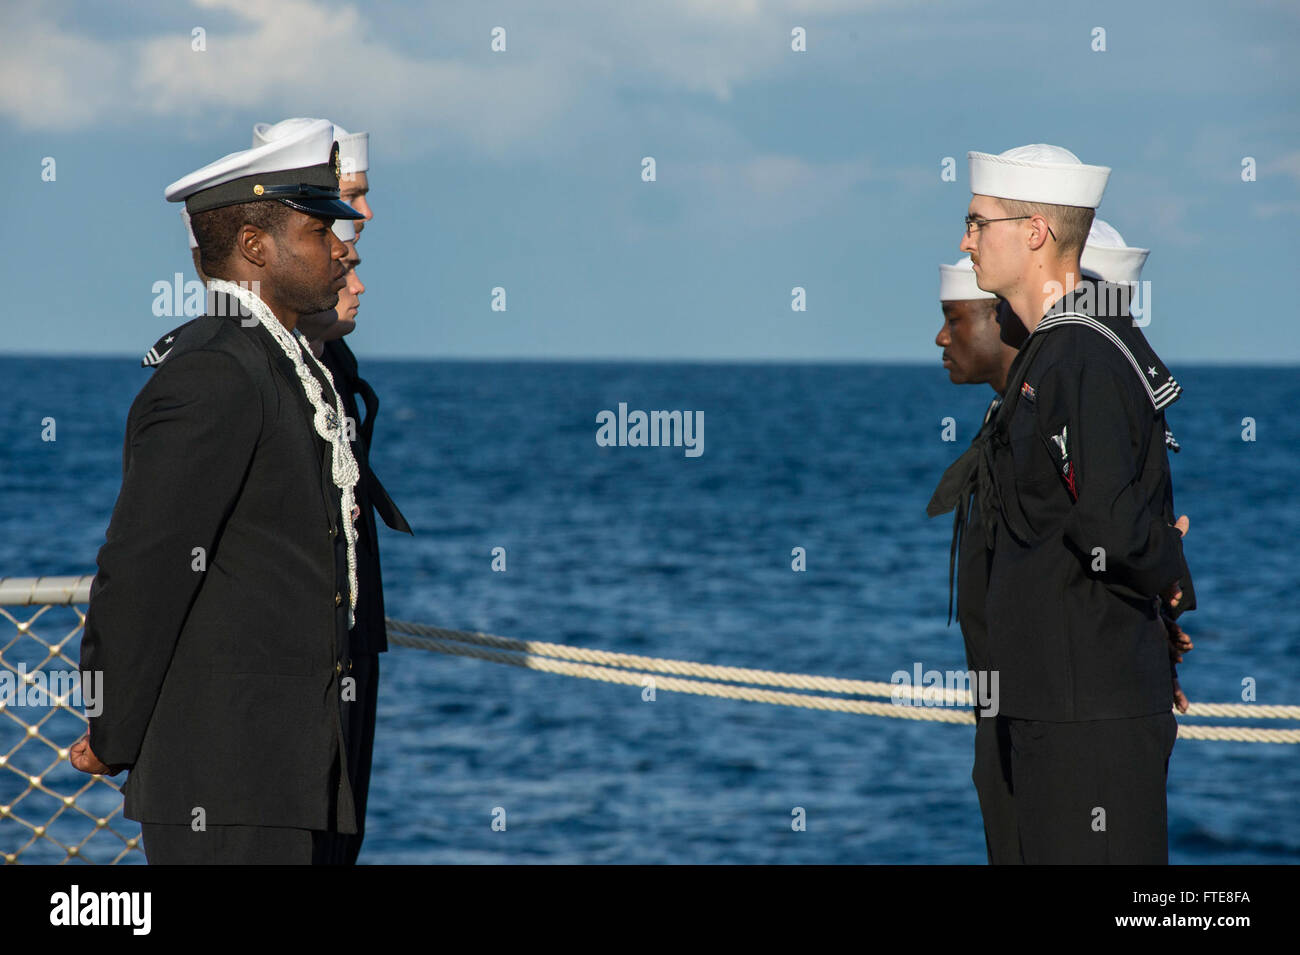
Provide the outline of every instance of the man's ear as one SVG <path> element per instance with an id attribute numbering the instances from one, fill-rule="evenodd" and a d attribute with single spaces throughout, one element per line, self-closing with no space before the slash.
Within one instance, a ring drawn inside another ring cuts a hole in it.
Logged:
<path id="1" fill-rule="evenodd" d="M 1046 243 L 1050 235 L 1047 220 L 1040 214 L 1036 214 L 1029 219 L 1028 223 L 1033 230 L 1029 239 L 1029 246 L 1031 250 L 1036 251 Z"/>
<path id="2" fill-rule="evenodd" d="M 244 223 L 236 233 L 236 250 L 244 260 L 257 267 L 261 268 L 266 265 L 268 250 L 267 245 L 273 242 L 269 234 L 250 224 Z"/>

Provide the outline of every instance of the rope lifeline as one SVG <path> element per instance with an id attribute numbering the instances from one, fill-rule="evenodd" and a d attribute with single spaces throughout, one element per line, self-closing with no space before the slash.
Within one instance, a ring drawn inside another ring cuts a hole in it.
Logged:
<path id="1" fill-rule="evenodd" d="M 970 704 L 970 694 L 958 690 L 910 687 L 914 703 L 910 705 L 782 692 L 715 682 L 720 680 L 840 693 L 891 697 L 904 688 L 894 684 L 713 665 L 582 648 L 436 627 L 388 618 L 389 638 L 393 644 L 585 679 L 626 685 L 647 686 L 692 694 L 822 710 L 945 723 L 973 723 L 977 719 L 973 711 L 935 706 L 941 698 L 947 707 Z M 1300 744 L 1300 729 L 1261 729 L 1250 727 L 1179 724 L 1179 737 L 1187 739 Z M 1300 706 L 1260 706 L 1213 703 L 1192 705 L 1184 716 L 1258 717 L 1300 720 Z M 668 673 L 709 679 L 684 679 L 654 675 Z"/>

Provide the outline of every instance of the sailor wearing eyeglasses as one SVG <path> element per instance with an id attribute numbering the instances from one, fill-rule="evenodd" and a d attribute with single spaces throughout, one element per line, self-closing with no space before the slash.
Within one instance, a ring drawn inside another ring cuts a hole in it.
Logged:
<path id="1" fill-rule="evenodd" d="M 999 672 L 999 709 L 1010 731 L 1011 779 L 1022 862 L 1031 863 L 1167 863 L 1166 778 L 1176 732 L 1164 611 L 1175 614 L 1195 606 L 1180 584 L 1189 578 L 1180 540 L 1187 521 L 1174 521 L 1164 413 L 1182 392 L 1107 284 L 1081 279 L 1080 255 L 1111 170 L 1083 164 L 1069 150 L 1038 144 L 998 154 L 970 153 L 972 198 L 960 250 L 970 253 L 978 287 L 1000 296 L 1029 333 L 1009 370 L 1005 400 L 996 413 L 989 443 L 980 456 L 981 479 L 990 490 L 981 501 L 980 523 L 992 554 L 985 605 L 989 665 Z"/>

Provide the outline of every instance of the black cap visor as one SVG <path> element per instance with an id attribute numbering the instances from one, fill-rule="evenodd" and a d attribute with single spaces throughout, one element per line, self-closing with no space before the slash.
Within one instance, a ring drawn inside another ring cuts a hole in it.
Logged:
<path id="1" fill-rule="evenodd" d="M 276 196 L 277 200 L 297 210 L 311 215 L 337 219 L 362 220 L 365 216 L 340 199 L 288 197 Z"/>

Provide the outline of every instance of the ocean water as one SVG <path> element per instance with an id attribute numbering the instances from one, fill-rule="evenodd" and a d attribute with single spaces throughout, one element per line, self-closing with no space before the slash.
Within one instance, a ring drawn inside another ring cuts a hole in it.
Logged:
<path id="1" fill-rule="evenodd" d="M 413 539 L 380 529 L 389 616 L 464 629 L 696 661 L 879 680 L 899 669 L 965 667 L 960 633 L 946 623 L 949 516 L 927 521 L 924 506 L 945 465 L 966 447 L 992 392 L 952 386 L 940 368 L 927 366 L 408 362 L 365 361 L 362 369 L 382 397 L 372 463 L 417 532 Z M 983 863 L 985 845 L 971 771 L 973 727 L 838 714 L 660 692 L 650 703 L 637 687 L 616 686 L 396 647 L 383 658 L 378 730 L 363 862 L 744 863 Z M 1173 458 L 1177 506 L 1192 519 L 1186 547 L 1201 607 L 1182 621 L 1197 645 L 1180 670 L 1192 701 L 1236 701 L 1250 679 L 1260 702 L 1300 704 L 1300 629 L 1289 602 L 1300 577 L 1300 510 L 1293 490 L 1300 457 L 1300 372 L 1295 368 L 1175 368 L 1186 391 L 1169 416 L 1183 451 Z M 0 423 L 0 576 L 91 573 L 120 480 L 122 429 L 130 402 L 149 374 L 129 359 L 0 358 L 12 403 Z M 1170 860 L 1176 863 L 1300 862 L 1300 747 L 1181 740 L 1169 763 Z M 595 415 L 622 402 L 630 409 L 703 411 L 704 451 L 694 458 L 679 448 L 598 447 Z M 13 726 L 0 719 L 0 753 L 12 746 Z M 790 570 L 794 547 L 806 549 L 807 571 Z M 41 441 L 42 420 L 56 419 L 57 441 Z M 490 569 L 496 547 L 506 548 L 506 572 Z M 941 440 L 945 417 L 956 421 L 956 442 Z M 806 813 L 806 831 L 791 830 L 796 806 Z M 18 784 L 1 770 L 0 798 Z M 1242 440 L 1245 418 L 1253 419 L 1255 441 Z"/>

